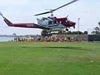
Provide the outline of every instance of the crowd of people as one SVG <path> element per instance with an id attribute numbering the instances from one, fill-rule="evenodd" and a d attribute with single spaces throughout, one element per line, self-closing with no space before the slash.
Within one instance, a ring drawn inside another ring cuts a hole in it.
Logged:
<path id="1" fill-rule="evenodd" d="M 33 37 L 29 38 L 23 37 L 18 37 L 14 38 L 14 41 L 19 42 L 62 42 L 71 41 L 70 37 L 63 38 L 57 37 Z"/>
<path id="2" fill-rule="evenodd" d="M 62 35 L 64 36 L 58 35 L 55 35 L 51 36 L 44 36 L 46 37 L 41 36 L 29 37 L 16 37 L 15 36 L 14 41 L 19 42 L 19 41 L 22 42 L 65 42 L 78 41 L 83 40 L 83 41 L 85 40 L 81 38 L 81 40 L 79 37 L 75 36 L 68 36 Z"/>

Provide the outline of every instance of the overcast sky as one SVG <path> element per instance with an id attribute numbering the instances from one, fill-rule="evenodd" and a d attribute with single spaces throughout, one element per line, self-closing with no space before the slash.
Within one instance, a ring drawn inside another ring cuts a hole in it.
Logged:
<path id="1" fill-rule="evenodd" d="M 7 18 L 12 22 L 15 23 L 25 22 L 32 23 L 32 22 L 37 23 L 36 19 L 37 17 L 34 16 L 35 14 L 40 13 L 46 11 L 50 10 L 48 9 L 53 9 L 64 4 L 69 2 L 73 0 L 0 0 L 0 10 L 4 15 Z M 58 10 L 59 11 L 54 12 L 54 15 L 58 17 L 65 17 L 69 15 L 68 19 L 77 23 L 78 22 L 78 18 L 80 18 L 79 27 L 80 30 L 83 31 L 87 31 L 87 30 L 91 31 L 94 27 L 98 26 L 98 22 L 100 21 L 100 0 L 80 0 L 70 5 L 68 5 L 68 6 Z M 41 34 L 41 29 L 36 29 L 24 28 L 8 27 L 3 20 L 1 16 L 0 18 L 0 34 L 11 34 L 15 33 L 19 35 L 29 34 L 33 34 L 38 35 L 36 34 Z M 78 24 L 76 24 L 76 29 L 71 28 L 70 30 L 75 30 L 75 32 L 78 28 Z M 41 17 L 45 16 L 46 17 L 50 15 L 50 14 L 46 15 L 40 16 L 38 18 Z"/>

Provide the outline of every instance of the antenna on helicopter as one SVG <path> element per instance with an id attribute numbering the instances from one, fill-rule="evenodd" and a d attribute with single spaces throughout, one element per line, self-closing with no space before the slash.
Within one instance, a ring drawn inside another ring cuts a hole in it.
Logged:
<path id="1" fill-rule="evenodd" d="M 51 16 L 53 16 L 53 12 L 61 8 L 73 3 L 79 0 L 74 0 L 70 2 L 59 7 L 55 9 L 52 9 L 49 11 L 37 14 L 34 15 L 37 16 L 46 14 L 51 13 Z"/>

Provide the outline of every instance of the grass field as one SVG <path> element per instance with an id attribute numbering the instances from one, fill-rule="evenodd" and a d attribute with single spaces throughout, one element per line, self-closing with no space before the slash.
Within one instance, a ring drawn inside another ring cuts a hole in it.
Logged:
<path id="1" fill-rule="evenodd" d="M 0 75 L 100 75 L 100 43 L 94 42 L 95 43 L 89 42 L 91 43 L 85 42 L 80 42 L 68 43 L 70 42 L 64 43 L 56 43 L 36 42 L 38 43 L 30 42 L 1 42 L 0 45 Z"/>

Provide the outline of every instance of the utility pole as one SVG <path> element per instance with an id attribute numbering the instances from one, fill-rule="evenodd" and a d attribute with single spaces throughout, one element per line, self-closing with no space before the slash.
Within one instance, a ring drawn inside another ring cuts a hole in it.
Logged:
<path id="1" fill-rule="evenodd" d="M 80 24 L 79 24 L 80 22 L 80 18 L 78 18 L 78 33 L 79 35 L 79 30 Z"/>
<path id="2" fill-rule="evenodd" d="M 77 25 L 78 29 L 77 38 L 78 41 L 80 41 L 80 38 L 79 33 L 80 35 L 79 30 L 79 26 L 80 18 L 78 18 L 78 25 L 77 23 L 78 27 Z"/>

